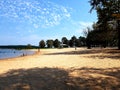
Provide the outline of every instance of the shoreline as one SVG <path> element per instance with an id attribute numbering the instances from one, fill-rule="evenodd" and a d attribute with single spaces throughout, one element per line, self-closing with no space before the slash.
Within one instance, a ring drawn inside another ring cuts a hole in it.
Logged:
<path id="1" fill-rule="evenodd" d="M 21 57 L 34 55 L 35 54 L 40 51 L 37 51 L 37 49 L 32 50 L 34 49 L 30 50 L 32 49 L 27 50 L 23 49 L 21 50 L 28 51 L 27 53 L 25 52 L 22 53 L 22 55 L 18 55 L 10 57 L 10 56 L 2 58 L 0 58 L 0 62 L 2 60 L 12 59 Z M 30 52 L 33 51 L 32 55 L 31 53 L 30 55 L 29 50 Z M 15 52 L 16 53 L 14 50 L 13 54 Z M 11 49 L 10 48 L 10 50 L 11 50 Z"/>

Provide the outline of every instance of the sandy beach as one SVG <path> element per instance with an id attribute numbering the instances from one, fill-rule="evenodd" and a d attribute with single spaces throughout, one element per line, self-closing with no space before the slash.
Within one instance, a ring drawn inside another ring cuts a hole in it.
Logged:
<path id="1" fill-rule="evenodd" d="M 115 90 L 119 90 L 120 88 L 120 50 L 112 49 L 106 48 L 108 49 L 103 49 L 99 48 L 95 49 L 77 48 L 77 51 L 73 48 L 68 48 L 64 49 L 41 49 L 40 52 L 34 55 L 14 58 L 2 60 L 0 60 L 0 90 L 87 90 Z"/>

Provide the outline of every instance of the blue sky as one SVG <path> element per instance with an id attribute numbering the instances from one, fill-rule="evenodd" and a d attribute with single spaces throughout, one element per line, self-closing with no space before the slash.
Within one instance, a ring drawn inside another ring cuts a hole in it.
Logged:
<path id="1" fill-rule="evenodd" d="M 62 37 L 67 37 L 69 40 L 74 34 L 77 38 L 78 37 L 83 35 L 83 30 L 87 28 L 85 27 L 90 27 L 93 23 L 94 22 L 98 21 L 97 20 L 96 12 L 94 11 L 91 13 L 89 13 L 90 8 L 91 8 L 88 2 L 90 0 L 0 0 L 0 45 L 28 45 L 26 44 L 38 45 L 39 41 L 43 39 L 45 40 L 50 39 L 54 39 L 58 38 L 60 41 Z"/>

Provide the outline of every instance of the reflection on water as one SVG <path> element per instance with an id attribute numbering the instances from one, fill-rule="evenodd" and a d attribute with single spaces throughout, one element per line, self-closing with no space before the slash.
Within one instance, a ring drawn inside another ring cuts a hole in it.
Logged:
<path id="1" fill-rule="evenodd" d="M 26 55 L 31 55 L 35 53 L 34 51 L 26 50 L 22 50 L 8 49 L 0 49 L 0 59 L 3 59 L 16 57 Z"/>

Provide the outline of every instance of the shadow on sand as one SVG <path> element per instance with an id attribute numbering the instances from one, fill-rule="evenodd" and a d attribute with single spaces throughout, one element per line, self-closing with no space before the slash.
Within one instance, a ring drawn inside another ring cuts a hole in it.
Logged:
<path id="1" fill-rule="evenodd" d="M 4 74 L 0 75 L 0 90 L 120 90 L 120 68 L 101 69 L 90 68 L 83 67 L 78 69 L 72 68 L 68 70 L 63 69 L 59 68 L 37 68 L 27 69 L 11 70 L 8 72 Z"/>
<path id="2" fill-rule="evenodd" d="M 65 52 L 51 53 L 45 54 L 48 55 L 85 55 L 89 54 L 91 55 L 87 57 L 90 58 L 97 58 L 101 59 L 108 58 L 115 59 L 119 59 L 120 61 L 120 50 L 114 49 L 102 49 L 98 48 L 100 49 L 91 49 L 79 50 L 75 50 L 77 51 L 73 50 L 75 51 Z"/>

